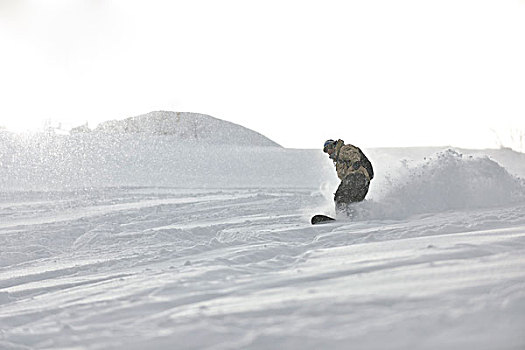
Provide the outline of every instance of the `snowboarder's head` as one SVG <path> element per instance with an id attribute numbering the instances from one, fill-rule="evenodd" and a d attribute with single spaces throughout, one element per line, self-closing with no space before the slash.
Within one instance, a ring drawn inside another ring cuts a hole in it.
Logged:
<path id="1" fill-rule="evenodd" d="M 335 150 L 336 145 L 336 141 L 331 139 L 330 139 L 326 141 L 325 140 L 323 151 L 325 153 L 332 154 Z"/>

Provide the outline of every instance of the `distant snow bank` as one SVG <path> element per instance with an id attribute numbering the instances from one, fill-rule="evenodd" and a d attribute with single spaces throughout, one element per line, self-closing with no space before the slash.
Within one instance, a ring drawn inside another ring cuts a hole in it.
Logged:
<path id="1" fill-rule="evenodd" d="M 172 135 L 125 134 L 121 135 L 82 133 L 69 136 L 43 135 L 23 136 L 0 132 L 0 191 L 35 190 L 64 190 L 132 186 L 197 188 L 310 188 L 312 193 L 325 196 L 325 207 L 319 209 L 325 212 L 333 211 L 333 194 L 339 183 L 331 161 L 319 150 L 286 149 L 278 147 L 245 146 L 184 142 Z M 367 218 L 396 218 L 421 213 L 474 208 L 483 208 L 508 205 L 524 200 L 525 186 L 520 178 L 525 178 L 525 155 L 508 150 L 473 151 L 432 148 L 364 149 L 375 167 L 376 177 L 372 182 L 367 202 L 360 205 Z"/>
<path id="2" fill-rule="evenodd" d="M 94 130 L 90 130 L 86 125 L 71 130 L 72 134 L 85 133 L 90 133 L 106 135 L 120 135 L 131 134 L 136 136 L 145 135 L 168 135 L 177 140 L 183 142 L 196 142 L 210 144 L 222 144 L 235 145 L 258 146 L 280 147 L 278 144 L 261 134 L 240 125 L 206 115 L 197 113 L 162 111 L 156 111 L 145 114 L 120 120 L 114 120 L 101 123 Z"/>

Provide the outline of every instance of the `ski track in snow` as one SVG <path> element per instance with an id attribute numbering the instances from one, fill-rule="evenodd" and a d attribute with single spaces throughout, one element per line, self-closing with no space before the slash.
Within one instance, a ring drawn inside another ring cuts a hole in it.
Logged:
<path id="1" fill-rule="evenodd" d="M 342 221 L 310 227 L 309 220 L 327 201 L 317 189 L 263 188 L 186 190 L 174 188 L 125 187 L 72 192 L 5 192 L 0 198 L 0 349 L 273 349 L 277 347 L 301 349 L 441 349 L 524 349 L 525 341 L 525 204 L 517 203 L 499 207 L 458 210 L 414 215 L 407 218 Z"/>

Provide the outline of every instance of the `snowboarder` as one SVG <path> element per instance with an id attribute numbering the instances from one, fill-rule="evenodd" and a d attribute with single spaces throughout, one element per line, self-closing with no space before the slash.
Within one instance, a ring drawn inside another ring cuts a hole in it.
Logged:
<path id="1" fill-rule="evenodd" d="M 351 203 L 363 201 L 368 191 L 370 183 L 374 176 L 372 164 L 359 148 L 350 144 L 345 145 L 343 140 L 340 139 L 336 141 L 331 139 L 325 142 L 323 150 L 333 161 L 336 168 L 337 174 L 341 182 L 335 193 L 334 199 L 337 214 L 341 214 L 352 215 Z"/>

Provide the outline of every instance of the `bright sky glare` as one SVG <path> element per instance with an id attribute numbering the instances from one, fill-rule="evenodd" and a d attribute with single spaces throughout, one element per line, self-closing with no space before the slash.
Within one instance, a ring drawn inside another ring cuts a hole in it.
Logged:
<path id="1" fill-rule="evenodd" d="M 510 145 L 509 137 L 525 131 L 525 0 L 405 0 L 347 1 L 271 0 L 260 1 L 232 0 L 143 1 L 133 0 L 0 0 L 0 125 L 17 130 L 41 127 L 46 120 L 72 127 L 88 122 L 91 127 L 104 120 L 121 119 L 155 110 L 198 112 L 237 123 L 262 133 L 285 147 L 319 149 L 326 138 L 341 138 L 362 147 L 448 145 L 474 148 L 497 147 L 499 142 Z"/>

